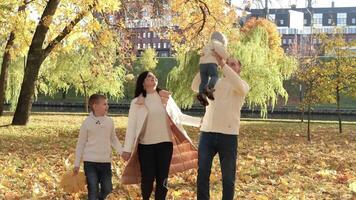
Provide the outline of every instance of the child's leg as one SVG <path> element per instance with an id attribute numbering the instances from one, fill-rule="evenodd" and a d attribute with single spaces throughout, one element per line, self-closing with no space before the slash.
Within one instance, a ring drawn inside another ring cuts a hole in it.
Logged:
<path id="1" fill-rule="evenodd" d="M 84 161 L 84 171 L 86 176 L 88 193 L 88 200 L 97 200 L 98 198 L 99 183 L 98 176 L 97 167 L 96 169 L 96 164 L 97 163 Z"/>
<path id="2" fill-rule="evenodd" d="M 208 64 L 200 64 L 200 72 L 201 82 L 199 86 L 199 92 L 201 95 L 204 91 L 207 85 L 209 80 L 208 69 Z"/>
<path id="3" fill-rule="evenodd" d="M 218 69 L 217 71 L 218 65 L 216 64 L 210 64 L 207 66 L 208 70 L 208 74 L 210 77 L 210 79 L 208 83 L 208 87 L 211 89 L 213 89 L 214 88 L 216 83 L 218 79 Z"/>
<path id="4" fill-rule="evenodd" d="M 111 163 L 98 163 L 99 178 L 100 188 L 100 193 L 99 200 L 104 200 L 108 194 L 110 194 L 112 190 L 112 178 Z"/>

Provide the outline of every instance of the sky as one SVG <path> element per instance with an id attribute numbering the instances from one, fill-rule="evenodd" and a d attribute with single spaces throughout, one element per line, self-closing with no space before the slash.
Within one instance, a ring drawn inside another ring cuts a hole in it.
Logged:
<path id="1" fill-rule="evenodd" d="M 312 0 L 313 4 L 313 7 L 331 7 L 331 2 L 334 1 L 335 3 L 335 7 L 356 7 L 356 0 Z M 306 5 L 307 0 L 269 0 L 272 1 L 272 5 L 270 5 L 270 8 L 285 8 L 290 7 L 291 4 L 296 4 L 298 8 L 305 7 Z M 239 6 L 241 6 L 245 0 L 232 0 L 232 4 Z"/>

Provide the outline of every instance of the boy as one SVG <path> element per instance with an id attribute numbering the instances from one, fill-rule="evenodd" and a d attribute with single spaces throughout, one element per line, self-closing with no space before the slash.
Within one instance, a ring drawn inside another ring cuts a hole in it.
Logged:
<path id="1" fill-rule="evenodd" d="M 218 74 L 217 70 L 218 66 L 218 63 L 213 53 L 215 53 L 224 60 L 229 60 L 229 54 L 226 49 L 227 49 L 227 39 L 223 33 L 215 31 L 211 36 L 211 40 L 202 50 L 202 55 L 200 58 L 199 63 L 201 82 L 199 86 L 199 93 L 197 96 L 197 98 L 202 105 L 205 106 L 209 105 L 207 100 L 207 96 L 210 100 L 214 100 L 213 91 L 214 93 L 214 87 L 218 79 Z"/>
<path id="2" fill-rule="evenodd" d="M 84 121 L 81 127 L 76 148 L 76 156 L 74 166 L 74 175 L 78 174 L 81 158 L 84 162 L 84 171 L 86 176 L 88 192 L 88 200 L 104 199 L 112 190 L 111 154 L 111 146 L 115 148 L 116 152 L 120 154 L 122 153 L 122 146 L 117 137 L 115 131 L 114 120 L 106 116 L 109 108 L 107 99 L 104 95 L 94 94 L 89 97 L 89 105 L 91 112 L 87 118 Z M 100 184 L 100 190 L 98 189 Z"/>

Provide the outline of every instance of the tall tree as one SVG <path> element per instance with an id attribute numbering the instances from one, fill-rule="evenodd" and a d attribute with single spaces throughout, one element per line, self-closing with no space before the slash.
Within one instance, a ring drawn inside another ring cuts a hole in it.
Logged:
<path id="1" fill-rule="evenodd" d="M 150 71 L 154 71 L 157 65 L 158 61 L 156 57 L 157 53 L 156 53 L 155 49 L 149 48 L 147 49 L 145 49 L 143 53 L 139 59 L 139 63 L 140 63 L 142 69 Z"/>
<path id="2" fill-rule="evenodd" d="M 90 12 L 94 12 L 94 7 L 97 12 L 108 12 L 119 8 L 119 2 L 115 1 L 107 1 L 105 2 L 96 0 L 77 3 L 71 1 L 49 0 L 46 4 L 33 36 L 28 53 L 23 82 L 22 83 L 19 99 L 12 123 L 14 125 L 25 125 L 28 121 L 35 89 L 35 84 L 38 78 L 39 71 L 42 64 L 45 60 L 56 48 L 61 46 L 61 42 L 68 36 L 82 19 Z M 93 20 L 88 23 L 84 23 L 83 26 L 91 26 Z M 57 10 L 61 12 L 55 15 Z M 63 26 L 63 22 L 68 24 Z M 50 26 L 53 31 L 50 31 Z"/>
<path id="3" fill-rule="evenodd" d="M 272 105 L 276 104 L 278 95 L 282 95 L 287 101 L 288 95 L 283 86 L 283 81 L 289 78 L 296 67 L 296 63 L 294 59 L 286 56 L 280 46 L 280 37 L 274 24 L 264 19 L 252 19 L 246 23 L 245 27 L 241 31 L 236 28 L 231 30 L 227 34 L 229 38 L 229 52 L 241 61 L 243 68 L 241 75 L 249 84 L 251 89 L 248 96 L 247 101 L 250 107 L 257 107 L 261 108 L 261 115 L 266 117 L 268 105 Z M 199 71 L 198 66 L 199 56 L 198 49 L 185 52 L 184 50 L 178 51 L 178 66 L 172 70 L 169 76 L 168 85 L 174 94 L 178 104 L 185 107 L 190 107 L 194 101 L 194 93 L 188 89 L 195 74 Z M 184 77 L 184 81 L 182 83 L 182 77 Z"/>
<path id="4" fill-rule="evenodd" d="M 13 48 L 16 36 L 16 32 L 15 27 L 10 33 L 6 43 L 5 49 L 2 57 L 2 61 L 0 77 L 0 116 L 2 116 L 3 115 L 5 99 L 8 81 L 9 66 L 13 56 L 10 54 L 14 51 L 11 51 Z M 18 7 L 16 15 L 20 18 L 23 18 L 23 12 L 26 8 L 26 7 L 30 2 L 30 0 L 24 0 L 20 6 Z M 10 5 L 9 7 L 4 8 L 11 9 Z"/>
<path id="5" fill-rule="evenodd" d="M 356 53 L 351 50 L 351 46 L 352 47 L 356 45 L 356 41 L 349 42 L 345 41 L 345 38 L 342 33 L 339 33 L 338 30 L 334 30 L 337 32 L 329 36 L 325 35 L 321 38 L 322 40 L 322 47 L 324 51 L 325 55 L 330 56 L 330 59 L 324 59 L 323 64 L 328 72 L 330 76 L 330 84 L 333 86 L 331 91 L 335 94 L 334 96 L 335 98 L 339 124 L 339 133 L 342 133 L 342 121 L 340 108 L 341 106 L 341 94 L 352 96 L 356 96 L 356 78 Z"/>
<path id="6" fill-rule="evenodd" d="M 305 89 L 304 92 L 304 97 L 302 102 L 303 106 L 307 108 L 308 117 L 307 130 L 307 135 L 308 141 L 311 141 L 311 129 L 310 131 L 311 113 L 313 108 L 317 103 L 321 103 L 330 102 L 332 96 L 330 92 L 331 90 L 331 86 L 329 83 L 329 76 L 323 65 L 320 61 L 319 57 L 316 55 L 309 57 L 302 60 L 298 69 L 296 72 L 296 76 Z"/>

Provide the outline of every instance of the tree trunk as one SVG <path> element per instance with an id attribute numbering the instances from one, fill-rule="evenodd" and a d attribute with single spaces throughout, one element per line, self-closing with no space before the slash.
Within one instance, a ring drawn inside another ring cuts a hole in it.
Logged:
<path id="1" fill-rule="evenodd" d="M 336 93 L 337 109 L 338 118 L 339 126 L 339 133 L 342 133 L 342 122 L 340 108 L 340 91 L 338 85 L 336 89 Z"/>
<path id="2" fill-rule="evenodd" d="M 37 80 L 40 67 L 46 57 L 44 51 L 42 47 L 54 15 L 58 7 L 60 0 L 49 0 L 43 13 L 41 19 L 38 24 L 31 43 L 28 54 L 24 77 L 16 109 L 12 123 L 14 125 L 26 125 L 29 118 L 29 114 L 32 107 L 33 95 L 34 95 L 35 83 Z"/>
<path id="3" fill-rule="evenodd" d="M 5 99 L 5 96 L 7 88 L 7 83 L 9 66 L 11 61 L 11 56 L 10 51 L 13 47 L 15 38 L 16 38 L 15 31 L 11 31 L 11 32 L 6 44 L 5 50 L 3 55 L 3 59 L 1 68 L 0 81 L 0 116 L 2 116 L 3 115 Z M 18 13 L 19 13 L 25 10 L 27 3 L 25 0 L 23 3 L 25 3 L 18 8 Z"/>
<path id="4" fill-rule="evenodd" d="M 301 108 L 301 121 L 303 124 L 304 120 L 304 111 L 303 98 L 303 94 L 302 85 L 299 85 L 299 89 L 300 93 L 299 92 L 299 97 Z"/>
<path id="5" fill-rule="evenodd" d="M 44 44 L 47 33 L 53 17 L 58 7 L 60 0 L 49 0 L 43 12 L 41 19 L 38 24 L 31 43 L 28 55 L 24 77 L 18 102 L 12 123 L 14 125 L 26 125 L 28 121 L 30 112 L 32 105 L 32 100 L 34 93 L 35 83 L 38 77 L 38 73 L 41 65 L 45 59 L 52 51 L 73 29 L 78 22 L 84 17 L 87 12 L 83 12 L 78 14 L 75 19 L 68 24 L 57 37 L 50 41 L 45 49 L 42 48 Z M 95 5 L 91 5 L 88 10 L 91 10 Z"/>
<path id="6" fill-rule="evenodd" d="M 62 100 L 65 100 L 66 98 L 66 91 L 64 90 L 62 90 Z"/>
<path id="7" fill-rule="evenodd" d="M 307 132 L 308 136 L 307 134 L 308 138 L 309 143 L 311 140 L 310 126 L 311 112 L 311 106 L 312 105 L 308 104 L 308 125 Z"/>
<path id="8" fill-rule="evenodd" d="M 11 49 L 14 43 L 15 37 L 15 35 L 14 31 L 12 31 L 6 45 L 3 57 L 3 60 L 1 68 L 0 81 L 0 116 L 2 116 L 3 115 L 5 99 L 5 96 L 7 88 L 8 71 L 11 59 L 10 49 Z"/>

